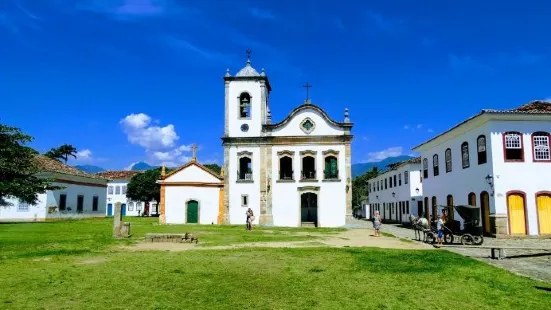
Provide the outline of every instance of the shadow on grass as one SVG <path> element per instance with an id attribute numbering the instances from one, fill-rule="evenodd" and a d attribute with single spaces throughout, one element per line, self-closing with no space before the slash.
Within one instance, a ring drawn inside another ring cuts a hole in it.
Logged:
<path id="1" fill-rule="evenodd" d="M 545 291 L 550 292 L 551 292 L 551 288 L 547 287 L 535 286 L 536 289 Z"/>

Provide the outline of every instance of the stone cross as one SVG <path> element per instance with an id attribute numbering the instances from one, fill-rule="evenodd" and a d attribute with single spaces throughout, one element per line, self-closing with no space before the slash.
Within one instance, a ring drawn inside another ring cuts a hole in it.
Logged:
<path id="1" fill-rule="evenodd" d="M 310 100 L 309 99 L 309 88 L 310 88 L 313 86 L 311 85 L 307 82 L 306 85 L 304 85 L 302 86 L 306 88 L 306 101 Z"/>
<path id="2" fill-rule="evenodd" d="M 193 144 L 191 148 L 192 150 L 192 160 L 195 161 L 196 159 L 196 152 L 197 148 L 196 144 Z"/>

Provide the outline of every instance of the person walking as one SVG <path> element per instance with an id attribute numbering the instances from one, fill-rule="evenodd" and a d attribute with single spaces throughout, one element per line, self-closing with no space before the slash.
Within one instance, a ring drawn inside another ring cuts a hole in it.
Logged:
<path id="1" fill-rule="evenodd" d="M 373 218 L 373 227 L 375 230 L 375 232 L 374 236 L 376 237 L 380 237 L 380 234 L 381 218 L 378 210 L 374 212 L 376 213 L 375 214 Z"/>
<path id="2" fill-rule="evenodd" d="M 442 214 L 438 219 L 436 224 L 437 232 L 438 232 L 437 239 L 437 247 L 441 247 L 443 245 L 444 233 L 444 228 L 445 214 Z"/>

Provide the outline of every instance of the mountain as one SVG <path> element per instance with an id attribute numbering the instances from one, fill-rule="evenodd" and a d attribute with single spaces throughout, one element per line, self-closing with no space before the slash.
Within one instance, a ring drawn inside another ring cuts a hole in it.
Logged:
<path id="1" fill-rule="evenodd" d="M 74 167 L 82 171 L 93 174 L 104 171 L 106 170 L 102 168 L 97 166 L 89 165 L 75 165 Z"/>
<path id="2" fill-rule="evenodd" d="M 134 163 L 129 170 L 138 171 L 147 170 L 157 168 L 160 166 L 152 166 L 144 162 L 136 162 L 138 163 Z"/>
<path id="3" fill-rule="evenodd" d="M 381 161 L 377 162 L 362 163 L 352 164 L 352 175 L 354 179 L 357 176 L 361 175 L 375 167 L 379 168 L 378 169 L 383 171 L 387 169 L 387 165 L 398 162 L 410 159 L 415 157 L 404 155 L 400 156 L 394 157 L 389 157 Z"/>

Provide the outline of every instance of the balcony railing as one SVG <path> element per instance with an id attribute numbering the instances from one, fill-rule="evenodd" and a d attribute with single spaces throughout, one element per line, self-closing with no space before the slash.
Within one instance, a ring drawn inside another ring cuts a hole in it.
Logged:
<path id="1" fill-rule="evenodd" d="M 294 171 L 280 171 L 280 180 L 293 180 L 293 175 Z"/>
<path id="2" fill-rule="evenodd" d="M 243 181 L 251 181 L 253 180 L 252 176 L 252 171 L 249 171 L 242 173 L 238 171 L 238 175 L 237 179 Z"/>
<path id="3" fill-rule="evenodd" d="M 339 178 L 338 174 L 338 170 L 334 171 L 332 171 L 324 170 L 324 178 L 327 179 L 337 179 Z"/>
<path id="4" fill-rule="evenodd" d="M 308 170 L 304 171 L 301 171 L 301 179 L 304 180 L 315 180 L 316 178 L 316 171 L 314 170 Z"/>

